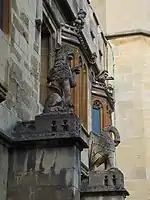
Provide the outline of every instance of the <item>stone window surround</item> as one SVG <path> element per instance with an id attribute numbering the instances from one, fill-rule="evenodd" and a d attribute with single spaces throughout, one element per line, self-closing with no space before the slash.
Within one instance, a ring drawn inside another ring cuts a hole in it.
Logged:
<path id="1" fill-rule="evenodd" d="M 110 125 L 112 122 L 111 113 L 113 112 L 113 108 L 112 108 L 110 103 L 109 98 L 105 93 L 103 93 L 104 91 L 100 89 L 99 88 L 97 92 L 95 87 L 93 87 L 92 92 L 92 104 L 93 106 L 95 101 L 99 101 L 101 104 L 102 109 L 102 113 L 100 114 L 102 114 L 101 119 L 102 119 L 101 123 L 101 127 L 102 129 L 108 125 Z"/>
<path id="2" fill-rule="evenodd" d="M 100 109 L 100 129 L 103 129 L 104 127 L 104 107 L 102 102 L 98 99 L 95 99 L 95 97 L 93 101 L 93 99 L 92 97 L 93 102 L 92 100 L 92 110 L 95 105 L 99 107 Z"/>

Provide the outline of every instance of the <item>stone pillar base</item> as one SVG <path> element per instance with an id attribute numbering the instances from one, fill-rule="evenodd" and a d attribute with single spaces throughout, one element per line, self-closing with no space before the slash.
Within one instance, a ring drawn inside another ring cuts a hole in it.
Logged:
<path id="1" fill-rule="evenodd" d="M 111 169 L 98 172 L 99 171 L 96 171 L 90 172 L 88 180 L 83 181 L 81 188 L 81 200 L 122 200 L 126 198 L 126 196 L 130 196 L 129 195 L 128 191 L 124 188 L 124 178 L 122 173 L 119 169 L 115 168 L 111 168 Z"/>
<path id="2" fill-rule="evenodd" d="M 14 141 L 10 153 L 10 157 L 8 181 L 8 193 L 7 200 L 54 200 L 80 200 L 80 188 L 81 170 L 80 172 L 81 164 L 81 152 L 83 148 L 87 148 L 87 138 L 83 135 L 82 135 L 79 118 L 75 114 L 71 113 L 51 113 L 49 114 L 44 114 L 36 117 L 34 121 L 17 123 L 19 124 L 16 127 L 13 132 L 13 139 Z"/>

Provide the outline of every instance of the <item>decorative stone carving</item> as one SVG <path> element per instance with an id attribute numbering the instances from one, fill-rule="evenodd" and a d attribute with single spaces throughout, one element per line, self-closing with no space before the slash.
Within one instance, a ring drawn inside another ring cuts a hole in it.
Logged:
<path id="1" fill-rule="evenodd" d="M 90 64 L 93 65 L 97 62 L 96 61 L 97 55 L 95 51 L 94 53 L 92 53 L 90 60 Z"/>
<path id="2" fill-rule="evenodd" d="M 42 24 L 42 20 L 40 19 L 36 19 L 35 21 L 35 25 L 38 31 L 40 32 L 41 30 Z"/>
<path id="3" fill-rule="evenodd" d="M 81 31 L 84 27 L 85 22 L 84 21 L 86 16 L 86 12 L 82 9 L 80 9 L 74 22 L 73 21 L 73 26 L 76 27 L 77 31 L 77 32 L 81 32 Z"/>
<path id="4" fill-rule="evenodd" d="M 107 90 L 110 96 L 113 97 L 114 88 L 112 88 L 114 87 L 110 84 L 107 85 Z"/>
<path id="5" fill-rule="evenodd" d="M 76 85 L 76 75 L 80 73 L 81 63 L 77 66 L 71 68 L 71 60 L 73 59 L 74 55 L 72 52 L 68 52 L 68 56 L 63 50 L 63 47 L 59 44 L 57 44 L 55 58 L 55 62 L 53 68 L 50 69 L 47 77 L 49 85 L 49 94 L 47 99 L 45 103 L 43 113 L 47 113 L 51 111 L 57 111 L 57 110 L 61 111 L 68 110 L 73 111 L 73 106 L 71 100 L 71 88 L 75 87 Z"/>
<path id="6" fill-rule="evenodd" d="M 95 78 L 95 82 L 96 81 L 104 85 L 106 85 L 106 81 L 109 80 L 114 80 L 114 78 L 113 77 L 108 75 L 108 71 L 106 70 L 101 71 Z"/>
<path id="7" fill-rule="evenodd" d="M 92 133 L 91 132 L 90 141 L 90 158 L 89 160 L 90 170 L 95 170 L 95 168 L 100 166 L 100 165 L 104 163 L 105 164 L 105 168 L 108 169 L 114 167 L 115 167 L 115 148 L 120 142 L 120 136 L 118 131 L 114 126 L 108 125 L 110 126 L 105 127 L 102 133 L 98 136 Z M 114 140 L 112 139 L 111 134 L 112 132 L 114 135 Z"/>
<path id="8" fill-rule="evenodd" d="M 105 93 L 107 96 L 109 101 L 113 108 L 114 108 L 115 101 L 114 98 L 114 89 L 112 85 L 107 82 L 107 81 L 111 80 L 115 80 L 114 79 L 113 77 L 108 75 L 108 71 L 106 70 L 101 71 L 97 76 L 93 71 L 91 75 L 92 75 L 92 79 L 93 87 L 94 89 L 95 87 L 100 89 L 101 90 L 105 91 Z"/>

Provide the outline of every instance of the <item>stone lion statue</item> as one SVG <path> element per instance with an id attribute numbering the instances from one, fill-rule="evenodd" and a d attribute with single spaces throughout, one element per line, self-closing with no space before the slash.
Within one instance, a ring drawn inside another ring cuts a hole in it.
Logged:
<path id="1" fill-rule="evenodd" d="M 107 169 L 115 167 L 115 150 L 118 145 L 120 142 L 120 136 L 118 131 L 114 126 L 108 125 L 110 126 L 105 127 L 103 131 L 101 132 L 99 136 L 91 132 L 90 139 L 90 143 L 89 160 L 90 170 L 94 170 L 102 164 L 105 164 L 105 168 L 107 171 Z M 112 137 L 114 134 L 114 140 L 113 137 Z"/>
<path id="2" fill-rule="evenodd" d="M 66 108 L 70 109 L 73 108 L 72 102 L 71 99 L 71 88 L 75 87 L 76 85 L 76 75 L 80 73 L 80 71 L 81 65 L 74 67 L 71 68 L 71 60 L 72 60 L 74 56 L 72 52 L 68 52 L 68 54 L 64 53 L 62 45 L 58 44 L 57 44 L 55 52 L 55 60 L 54 65 L 49 71 L 47 79 L 48 81 L 49 87 L 49 93 L 48 98 L 47 98 L 45 103 L 43 112 L 46 113 L 53 111 L 62 110 L 60 109 L 64 110 Z"/>

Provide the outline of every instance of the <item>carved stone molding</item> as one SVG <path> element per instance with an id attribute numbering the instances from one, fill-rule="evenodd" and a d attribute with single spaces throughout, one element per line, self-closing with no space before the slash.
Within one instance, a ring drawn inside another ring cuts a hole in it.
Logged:
<path id="1" fill-rule="evenodd" d="M 76 29 L 77 33 L 80 33 L 84 27 L 85 22 L 84 21 L 87 14 L 86 13 L 83 9 L 80 9 L 78 13 L 77 14 L 75 21 L 73 22 L 73 26 L 77 28 Z"/>
<path id="2" fill-rule="evenodd" d="M 93 94 L 100 96 L 105 97 L 108 101 L 110 105 L 112 108 L 112 110 L 114 110 L 114 106 L 115 102 L 114 97 L 114 89 L 112 85 L 107 82 L 109 80 L 114 80 L 114 78 L 113 77 L 108 75 L 108 71 L 106 70 L 101 71 L 98 75 L 95 75 L 95 73 L 92 73 L 92 94 L 95 95 Z"/>
<path id="3" fill-rule="evenodd" d="M 69 42 L 78 46 L 80 45 L 80 44 L 77 33 L 76 32 L 76 27 L 70 26 L 72 25 L 65 24 L 61 24 L 61 36 L 64 41 Z"/>

